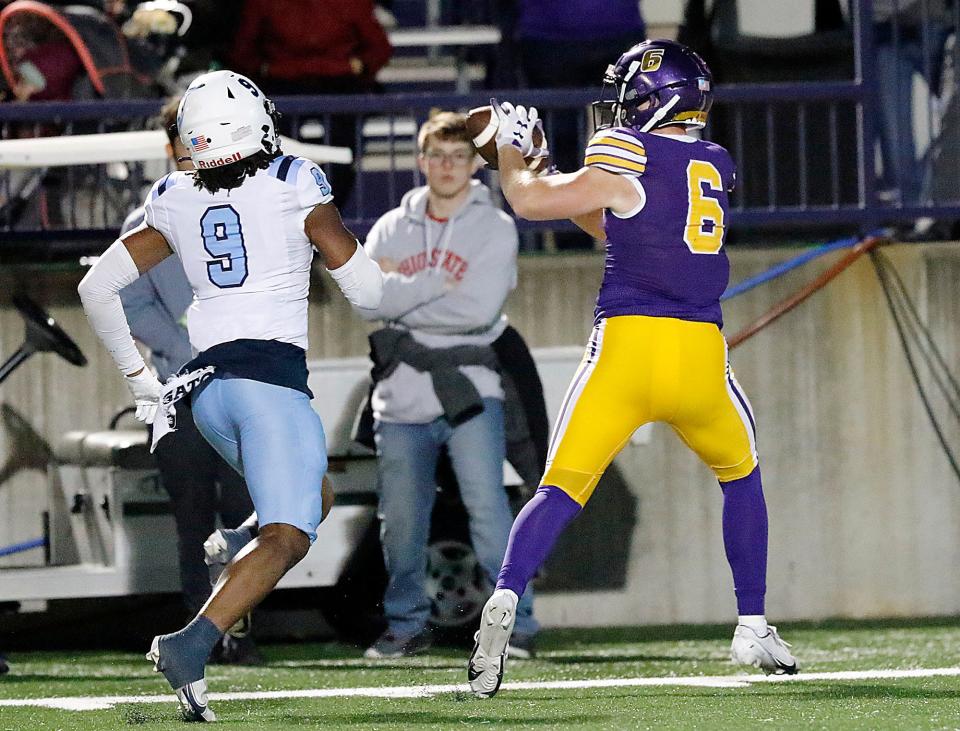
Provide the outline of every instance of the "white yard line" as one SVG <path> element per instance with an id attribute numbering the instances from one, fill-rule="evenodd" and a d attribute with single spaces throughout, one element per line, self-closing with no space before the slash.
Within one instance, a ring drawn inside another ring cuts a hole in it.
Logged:
<path id="1" fill-rule="evenodd" d="M 687 676 L 551 681 L 509 682 L 502 686 L 502 691 L 579 689 L 658 686 L 676 686 L 722 688 L 742 688 L 758 683 L 779 683 L 813 681 L 889 680 L 938 677 L 960 677 L 960 667 L 943 668 L 900 670 L 878 670 L 802 673 L 792 676 L 739 675 L 723 676 Z M 358 688 L 340 688 L 221 693 L 209 693 L 210 702 L 250 700 L 348 697 L 421 698 L 457 692 L 469 693 L 469 687 L 465 684 L 391 686 Z M 75 711 L 109 709 L 119 704 L 169 703 L 174 701 L 172 694 L 142 696 L 86 696 L 16 699 L 0 699 L 0 707 L 42 707 Z"/>

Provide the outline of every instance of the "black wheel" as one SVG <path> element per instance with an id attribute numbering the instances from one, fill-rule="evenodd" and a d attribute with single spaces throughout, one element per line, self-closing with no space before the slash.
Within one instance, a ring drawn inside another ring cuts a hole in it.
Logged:
<path id="1" fill-rule="evenodd" d="M 492 591 L 492 587 L 477 560 L 470 537 L 468 514 L 460 496 L 458 485 L 447 455 L 443 453 L 438 463 L 437 481 L 440 486 L 432 517 L 427 556 L 428 560 L 426 590 L 431 602 L 431 622 L 439 638 L 455 643 L 471 639 L 482 607 Z"/>
<path id="2" fill-rule="evenodd" d="M 468 540 L 447 539 L 432 541 L 428 547 L 428 559 L 426 589 L 431 601 L 431 623 L 442 633 L 451 632 L 457 634 L 465 628 L 473 628 L 484 604 L 492 591 L 492 587 L 485 575 Z"/>

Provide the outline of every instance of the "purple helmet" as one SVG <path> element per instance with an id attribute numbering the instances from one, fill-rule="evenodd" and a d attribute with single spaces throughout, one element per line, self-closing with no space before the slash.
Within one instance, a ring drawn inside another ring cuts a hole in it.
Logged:
<path id="1" fill-rule="evenodd" d="M 705 125 L 712 102 L 712 75 L 703 58 L 687 47 L 672 40 L 645 40 L 632 47 L 619 58 L 615 64 L 608 66 L 604 79 L 603 99 L 593 104 L 595 127 L 624 126 L 645 132 L 664 126 L 679 125 L 692 129 L 701 128 Z M 609 100 L 610 86 L 616 97 Z"/>

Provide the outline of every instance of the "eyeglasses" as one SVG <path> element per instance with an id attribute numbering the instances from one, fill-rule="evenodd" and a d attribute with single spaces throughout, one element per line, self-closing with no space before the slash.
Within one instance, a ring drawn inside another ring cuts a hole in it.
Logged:
<path id="1" fill-rule="evenodd" d="M 450 153 L 445 153 L 438 150 L 432 150 L 423 154 L 423 157 L 431 164 L 436 165 L 440 165 L 445 162 L 449 162 L 453 166 L 464 166 L 470 163 L 474 158 L 474 152 L 466 150 L 460 150 Z"/>

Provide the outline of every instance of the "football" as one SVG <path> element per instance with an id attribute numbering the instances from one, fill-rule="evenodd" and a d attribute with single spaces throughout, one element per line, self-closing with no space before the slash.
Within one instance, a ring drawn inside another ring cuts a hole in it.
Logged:
<path id="1" fill-rule="evenodd" d="M 498 155 L 495 140 L 498 125 L 498 121 L 490 106 L 486 105 L 472 109 L 467 113 L 466 124 L 474 146 L 489 168 L 498 169 Z M 528 167 L 538 173 L 550 166 L 550 156 L 538 159 L 531 157 L 524 158 Z M 533 133 L 534 146 L 540 147 L 543 142 L 543 133 L 540 128 L 536 128 Z"/>

